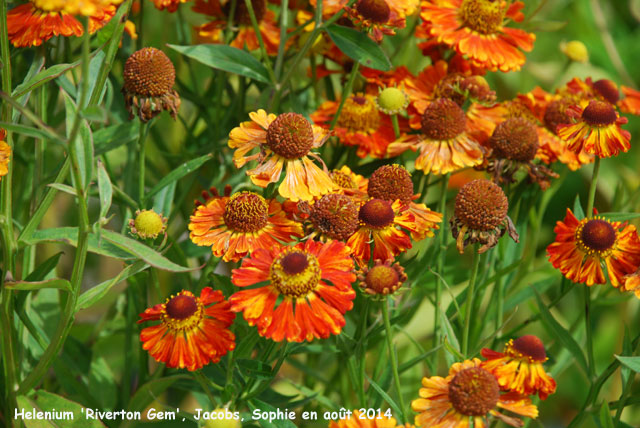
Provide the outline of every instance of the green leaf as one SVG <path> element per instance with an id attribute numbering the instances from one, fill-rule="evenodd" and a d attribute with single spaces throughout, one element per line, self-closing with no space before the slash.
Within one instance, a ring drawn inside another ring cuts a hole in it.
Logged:
<path id="1" fill-rule="evenodd" d="M 52 132 L 48 132 L 48 129 L 41 129 L 19 124 L 10 123 L 6 122 L 0 122 L 0 128 L 2 128 L 15 133 L 29 137 L 48 140 L 59 143 L 64 143 L 64 140 L 56 134 Z"/>
<path id="2" fill-rule="evenodd" d="M 625 366 L 637 373 L 640 373 L 640 356 L 624 356 L 614 355 L 617 360 L 618 360 Z"/>
<path id="3" fill-rule="evenodd" d="M 139 121 L 132 121 L 113 125 L 99 130 L 93 133 L 95 149 L 95 155 L 97 156 L 108 152 L 123 145 L 130 143 L 138 138 L 139 128 Z"/>
<path id="4" fill-rule="evenodd" d="M 208 154 L 194 159 L 188 162 L 184 163 L 164 177 L 145 195 L 145 199 L 148 201 L 151 197 L 168 185 L 182 178 L 188 174 L 196 170 L 207 161 L 211 159 L 212 155 Z"/>
<path id="5" fill-rule="evenodd" d="M 155 212 L 160 213 L 168 217 L 171 212 L 172 204 L 174 199 L 177 181 L 176 183 L 175 181 L 166 186 L 155 195 L 153 204 L 153 208 Z"/>
<path id="6" fill-rule="evenodd" d="M 98 122 L 103 123 L 107 121 L 107 113 L 103 107 L 97 106 L 90 106 L 81 110 L 80 115 L 84 118 L 90 121 L 94 121 Z"/>
<path id="7" fill-rule="evenodd" d="M 615 428 L 613 420 L 611 415 L 611 411 L 607 402 L 605 401 L 602 405 L 600 409 L 600 424 L 601 428 Z"/>
<path id="8" fill-rule="evenodd" d="M 383 388 L 374 381 L 367 375 L 365 375 L 370 384 L 378 393 L 389 405 L 394 411 L 396 415 L 402 415 L 404 414 L 401 410 L 397 403 L 387 394 Z"/>
<path id="9" fill-rule="evenodd" d="M 581 203 L 579 195 L 576 195 L 576 196 L 573 207 L 573 213 L 579 221 L 585 218 L 585 216 Z"/>
<path id="10" fill-rule="evenodd" d="M 611 221 L 623 222 L 640 218 L 640 213 L 633 213 L 613 212 L 608 213 L 599 213 L 598 215 L 603 217 Z"/>
<path id="11" fill-rule="evenodd" d="M 213 68 L 240 75 L 265 83 L 270 83 L 268 72 L 265 67 L 248 52 L 230 46 L 219 44 L 203 44 L 192 46 L 181 46 L 168 44 L 167 46 L 203 64 Z"/>
<path id="12" fill-rule="evenodd" d="M 238 367 L 242 369 L 243 373 L 245 372 L 251 377 L 257 379 L 272 379 L 275 375 L 272 371 L 271 366 L 261 361 L 256 360 L 252 359 L 245 359 L 241 358 L 236 360 Z"/>
<path id="13" fill-rule="evenodd" d="M 110 178 L 102 162 L 98 159 L 98 168 L 97 173 L 100 204 L 100 218 L 105 218 L 111 206 L 112 200 L 113 190 Z"/>
<path id="14" fill-rule="evenodd" d="M 60 228 L 54 228 L 37 230 L 29 237 L 23 240 L 24 244 L 31 245 L 41 242 L 64 242 L 73 246 L 77 246 L 78 227 L 62 227 Z M 108 242 L 103 241 L 99 243 L 96 234 L 90 233 L 88 241 L 88 250 L 93 253 L 124 260 L 132 259 L 135 254 L 120 248 Z"/>
<path id="15" fill-rule="evenodd" d="M 115 377 L 105 359 L 99 354 L 94 354 L 91 363 L 89 371 L 89 389 L 93 392 L 92 396 L 100 403 L 103 408 L 112 408 L 116 405 L 117 399 L 117 388 L 115 382 Z"/>
<path id="16" fill-rule="evenodd" d="M 580 346 L 566 329 L 561 326 L 555 319 L 547 307 L 542 300 L 538 292 L 536 290 L 535 295 L 543 324 L 548 328 L 558 340 L 573 356 L 585 373 L 588 373 L 588 365 Z"/>
<path id="17" fill-rule="evenodd" d="M 148 268 L 150 266 L 142 261 L 138 261 L 123 269 L 120 273 L 113 278 L 103 282 L 91 288 L 80 295 L 76 305 L 76 312 L 80 310 L 88 308 L 92 306 L 102 299 L 109 291 L 112 288 L 119 283 L 140 272 Z"/>
<path id="18" fill-rule="evenodd" d="M 45 279 L 47 275 L 55 269 L 63 252 L 59 252 L 54 255 L 50 257 L 33 270 L 25 279 L 25 281 L 31 281 L 29 282 L 37 281 L 41 281 Z"/>
<path id="19" fill-rule="evenodd" d="M 102 233 L 103 239 L 111 243 L 117 247 L 123 250 L 131 253 L 143 260 L 150 265 L 160 269 L 175 272 L 187 272 L 196 270 L 200 268 L 189 268 L 178 265 L 172 262 L 159 253 L 140 242 L 108 230 L 103 230 Z"/>
<path id="20" fill-rule="evenodd" d="M 361 32 L 351 28 L 335 25 L 331 25 L 325 29 L 332 40 L 343 53 L 365 66 L 371 68 L 382 71 L 389 71 L 392 67 L 391 63 L 386 55 L 379 45 L 372 40 L 369 36 Z"/>
<path id="21" fill-rule="evenodd" d="M 192 378 L 187 375 L 174 375 L 150 381 L 141 386 L 132 397 L 127 407 L 127 410 L 132 411 L 141 411 L 143 410 L 167 389 L 177 381 L 180 380 L 189 380 Z"/>
<path id="22" fill-rule="evenodd" d="M 40 411 L 45 412 L 56 412 L 56 415 L 63 415 L 69 412 L 71 416 L 63 420 L 59 418 L 54 419 L 55 423 L 51 421 L 43 419 L 31 419 L 23 418 L 22 421 L 27 428 L 40 428 L 59 427 L 63 426 L 66 428 L 105 428 L 105 426 L 101 421 L 86 418 L 83 411 L 84 407 L 80 404 L 39 388 L 35 395 L 35 399 L 32 397 L 21 396 L 17 397 L 18 405 L 18 409 L 23 409 L 27 412 L 36 412 Z"/>
<path id="23" fill-rule="evenodd" d="M 43 289 L 50 288 L 60 289 L 68 292 L 72 291 L 71 285 L 69 281 L 65 279 L 55 278 L 47 280 L 31 282 L 27 281 L 5 282 L 5 287 L 14 290 L 32 291 L 37 290 Z"/>
<path id="24" fill-rule="evenodd" d="M 59 183 L 51 183 L 47 185 L 47 186 L 71 195 L 75 197 L 76 195 L 77 197 L 77 192 L 75 188 L 71 186 L 65 184 Z"/>
<path id="25" fill-rule="evenodd" d="M 80 173 L 82 182 L 81 184 L 83 189 L 87 188 L 93 176 L 93 159 L 94 155 L 93 142 L 93 138 L 91 130 L 86 120 L 80 119 L 79 132 L 76 134 L 75 141 L 70 141 L 69 144 L 73 144 L 77 163 L 80 169 Z M 77 111 L 77 107 L 70 95 L 63 91 L 62 93 L 64 97 L 65 103 L 67 137 L 69 138 L 71 133 L 76 116 Z"/>
<path id="26" fill-rule="evenodd" d="M 71 64 L 62 63 L 64 64 L 57 64 L 40 72 L 32 78 L 27 81 L 22 83 L 16 87 L 12 93 L 12 97 L 17 98 L 58 77 L 70 70 L 78 66 L 81 62 L 81 59 Z"/>

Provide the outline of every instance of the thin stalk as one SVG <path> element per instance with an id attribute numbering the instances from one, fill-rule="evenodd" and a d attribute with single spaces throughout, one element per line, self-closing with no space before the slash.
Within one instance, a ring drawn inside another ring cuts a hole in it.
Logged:
<path id="1" fill-rule="evenodd" d="M 139 131 L 138 146 L 138 170 L 139 174 L 138 179 L 138 200 L 140 205 L 144 210 L 145 206 L 144 188 L 145 186 L 145 157 L 146 145 L 145 143 L 147 134 L 149 127 L 149 123 L 140 123 Z"/>
<path id="2" fill-rule="evenodd" d="M 394 133 L 396 139 L 400 137 L 399 121 L 398 120 L 397 114 L 392 114 L 391 117 Z"/>
<path id="3" fill-rule="evenodd" d="M 284 58 L 285 48 L 287 37 L 288 8 L 289 0 L 281 0 L 280 13 L 280 41 L 278 49 L 275 67 L 275 73 L 276 81 L 280 76 L 281 72 Z"/>
<path id="4" fill-rule="evenodd" d="M 595 160 L 592 174 L 592 178 L 589 190 L 587 207 L 587 211 L 585 213 L 586 217 L 591 217 L 593 214 L 593 210 L 595 198 L 595 195 L 597 187 L 597 183 L 599 175 L 600 165 L 600 158 L 596 156 Z"/>
<path id="5" fill-rule="evenodd" d="M 15 259 L 16 243 L 14 235 L 12 212 L 12 182 L 13 162 L 9 162 L 7 174 L 3 177 L 0 183 L 2 190 L 2 194 L 0 198 L 0 214 L 4 220 L 0 223 L 2 238 L 3 262 L 2 274 L 0 278 L 0 291 L 2 299 L 0 322 L 2 330 L 2 354 L 5 395 L 3 410 L 6 420 L 9 425 L 16 403 L 16 395 L 15 390 L 16 380 L 19 375 L 19 368 L 15 361 L 13 318 L 13 293 L 5 289 L 4 284 L 7 273 L 15 273 Z M 0 53 L 2 61 L 2 91 L 10 95 L 12 89 L 10 52 L 7 28 L 7 2 L 2 1 L 0 5 Z M 12 116 L 12 106 L 8 103 L 3 103 L 1 115 L 4 122 L 11 122 Z M 13 143 L 10 132 L 6 134 L 6 141 L 13 151 Z"/>
<path id="6" fill-rule="evenodd" d="M 438 205 L 438 211 L 443 215 L 443 220 L 438 235 L 440 248 L 439 249 L 437 263 L 437 270 L 438 274 L 436 281 L 434 317 L 434 346 L 439 345 L 441 337 L 439 327 L 441 312 L 440 304 L 442 293 L 444 260 L 446 253 L 448 233 L 448 230 L 446 226 L 446 212 L 447 192 L 450 175 L 448 172 L 442 179 L 440 191 L 440 199 Z M 426 187 L 422 196 L 424 202 L 426 191 Z"/>
<path id="7" fill-rule="evenodd" d="M 360 362 L 358 393 L 359 398 L 361 407 L 367 405 L 366 399 L 365 386 L 366 353 L 366 348 Z M 364 342 L 366 337 L 367 327 L 367 321 L 369 309 L 369 304 L 370 300 L 366 299 L 364 304 L 364 308 L 363 313 L 359 327 L 360 331 L 359 338 L 360 346 L 364 348 Z"/>
<path id="8" fill-rule="evenodd" d="M 385 334 L 387 346 L 391 362 L 391 366 L 396 390 L 398 396 L 401 413 L 401 420 L 403 423 L 406 419 L 405 414 L 405 408 L 404 401 L 401 390 L 401 385 L 399 376 L 397 358 L 393 348 L 392 339 L 392 333 L 388 310 L 388 306 L 389 298 L 388 298 L 382 302 L 382 311 L 385 330 Z"/>
<path id="9" fill-rule="evenodd" d="M 212 384 L 208 380 L 202 373 L 201 371 L 194 371 L 193 374 L 194 379 L 198 382 L 205 393 L 214 407 L 215 409 L 219 405 L 218 401 L 213 395 L 209 387 Z"/>
<path id="10" fill-rule="evenodd" d="M 470 323 L 472 315 L 476 281 L 480 260 L 480 256 L 475 245 L 472 247 L 473 253 L 472 270 L 467 289 L 467 301 L 466 305 L 465 318 L 461 351 L 463 355 L 467 356 L 469 339 L 469 335 L 471 323 Z"/>
<path id="11" fill-rule="evenodd" d="M 276 76 L 273 70 L 272 65 L 265 46 L 259 26 L 259 24 L 256 18 L 255 14 L 251 0 L 244 0 L 255 33 L 258 40 L 262 58 L 266 66 L 269 77 L 273 84 L 276 84 L 277 81 Z"/>
<path id="12" fill-rule="evenodd" d="M 350 95 L 352 90 L 353 84 L 358 73 L 360 64 L 356 62 L 353 66 L 347 82 L 341 94 L 341 99 L 337 110 L 330 124 L 330 130 L 333 130 L 340 116 L 343 107 L 346 100 Z"/>
<path id="13" fill-rule="evenodd" d="M 586 345 L 587 347 L 586 351 L 588 360 L 588 365 L 590 380 L 592 380 L 595 376 L 595 364 L 592 332 L 591 311 L 590 305 L 591 303 L 591 291 L 590 287 L 586 286 L 583 289 L 583 294 L 585 309 Z M 596 156 L 589 190 L 586 216 L 590 218 L 593 214 L 593 210 L 600 167 L 600 158 Z"/>

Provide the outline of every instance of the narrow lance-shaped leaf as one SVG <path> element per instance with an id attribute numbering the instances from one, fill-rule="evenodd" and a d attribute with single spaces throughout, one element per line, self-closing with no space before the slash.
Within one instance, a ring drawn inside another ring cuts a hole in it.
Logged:
<path id="1" fill-rule="evenodd" d="M 112 201 L 113 190 L 110 178 L 102 162 L 98 159 L 98 168 L 97 173 L 98 181 L 98 185 L 100 204 L 100 218 L 105 218 L 110 208 Z"/>
<path id="2" fill-rule="evenodd" d="M 181 165 L 163 178 L 144 196 L 147 201 L 154 195 L 171 183 L 176 181 L 182 178 L 188 174 L 198 169 L 202 165 L 212 157 L 211 153 L 192 160 Z"/>
<path id="3" fill-rule="evenodd" d="M 325 29 L 332 40 L 343 53 L 363 65 L 367 67 L 382 71 L 386 71 L 391 70 L 392 66 L 388 58 L 380 46 L 376 43 L 366 34 L 351 28 L 335 25 L 331 25 Z"/>
<path id="4" fill-rule="evenodd" d="M 93 172 L 93 158 L 94 154 L 93 145 L 93 138 L 91 130 L 86 120 L 80 118 L 80 128 L 74 140 L 68 143 L 73 144 L 76 157 L 76 161 L 80 169 L 80 173 L 82 181 L 81 186 L 85 190 L 92 178 Z M 62 90 L 65 103 L 67 138 L 71 137 L 72 128 L 76 119 L 77 107 L 71 96 Z"/>

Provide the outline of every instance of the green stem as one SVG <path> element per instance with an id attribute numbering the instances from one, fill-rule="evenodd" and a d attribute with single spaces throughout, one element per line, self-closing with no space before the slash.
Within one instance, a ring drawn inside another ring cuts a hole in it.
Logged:
<path id="1" fill-rule="evenodd" d="M 467 288 L 467 299 L 462 344 L 461 352 L 466 357 L 468 352 L 469 334 L 470 330 L 474 299 L 476 279 L 480 262 L 480 255 L 475 245 L 472 246 L 473 254 L 472 269 L 471 274 Z"/>
<path id="2" fill-rule="evenodd" d="M 340 116 L 343 107 L 346 100 L 350 95 L 352 90 L 353 84 L 358 73 L 360 64 L 356 62 L 353 66 L 347 82 L 342 92 L 340 102 L 337 110 L 330 124 L 330 130 L 333 130 Z"/>
<path id="3" fill-rule="evenodd" d="M 194 371 L 193 374 L 194 379 L 198 382 L 205 393 L 209 399 L 213 407 L 216 408 L 219 404 L 215 397 L 213 395 L 209 387 L 212 383 L 203 375 L 201 371 Z"/>
<path id="4" fill-rule="evenodd" d="M 365 380 L 366 358 L 366 351 L 365 342 L 367 326 L 367 321 L 369 309 L 369 299 L 365 299 L 363 314 L 361 320 L 359 327 L 360 331 L 359 338 L 360 346 L 363 351 L 360 363 L 358 393 L 361 406 L 366 406 Z"/>
<path id="5" fill-rule="evenodd" d="M 434 317 L 434 347 L 439 345 L 441 337 L 439 327 L 441 312 L 440 302 L 441 302 L 443 279 L 444 259 L 446 255 L 448 232 L 446 225 L 446 212 L 447 192 L 450 175 L 448 172 L 442 179 L 440 191 L 440 198 L 437 211 L 442 214 L 443 218 L 438 235 L 440 248 L 438 253 L 437 266 L 436 266 L 438 274 L 436 281 Z M 422 196 L 424 201 L 426 191 L 426 187 Z"/>
<path id="6" fill-rule="evenodd" d="M 289 0 L 282 0 L 280 8 L 280 41 L 276 60 L 275 69 L 275 76 L 277 80 L 280 76 L 281 72 L 284 58 L 285 47 L 287 39 L 287 30 L 288 12 L 288 8 Z"/>
<path id="7" fill-rule="evenodd" d="M 269 77 L 273 84 L 276 84 L 277 80 L 269 57 L 263 40 L 258 21 L 257 21 L 251 0 L 244 0 L 255 33 L 258 40 L 262 58 L 265 64 Z"/>
<path id="8" fill-rule="evenodd" d="M 585 215 L 589 217 L 593 216 L 593 211 L 598 178 L 599 177 L 600 163 L 600 158 L 596 156 L 593 169 L 592 178 L 589 190 L 587 208 Z"/>
<path id="9" fill-rule="evenodd" d="M 398 396 L 401 413 L 401 422 L 406 421 L 404 400 L 402 395 L 401 386 L 398 369 L 398 364 L 392 341 L 392 331 L 389 318 L 388 307 L 389 298 L 388 298 L 382 302 L 382 311 L 385 329 L 385 334 L 387 346 L 391 362 L 392 371 L 394 379 L 395 387 Z"/>
<path id="10" fill-rule="evenodd" d="M 0 324 L 2 329 L 2 354 L 5 394 L 3 412 L 8 425 L 14 410 L 16 406 L 16 396 L 15 391 L 16 379 L 19 374 L 19 368 L 16 364 L 15 359 L 13 319 L 13 293 L 5 289 L 4 282 L 8 273 L 15 273 L 15 261 L 16 241 L 14 235 L 12 211 L 12 183 L 13 161 L 8 163 L 8 171 L 1 181 L 2 194 L 0 198 L 0 214 L 3 218 L 1 225 L 3 260 L 2 274 L 0 278 L 1 308 Z M 0 47 L 2 63 L 2 91 L 9 94 L 12 90 L 10 51 L 7 28 L 7 2 L 2 1 L 0 5 Z M 8 103 L 3 103 L 1 115 L 4 122 L 12 122 L 12 106 Z M 13 143 L 10 133 L 7 133 L 6 141 L 13 153 Z"/>
<path id="11" fill-rule="evenodd" d="M 138 148 L 138 170 L 139 174 L 138 179 L 138 200 L 141 208 L 144 209 L 146 204 L 145 203 L 145 195 L 144 191 L 145 185 L 145 154 L 146 144 L 145 144 L 148 128 L 149 130 L 149 123 L 140 123 L 139 129 Z"/>

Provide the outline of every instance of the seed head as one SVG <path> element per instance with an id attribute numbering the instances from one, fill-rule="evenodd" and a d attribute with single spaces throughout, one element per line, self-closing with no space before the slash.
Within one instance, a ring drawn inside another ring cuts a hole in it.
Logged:
<path id="1" fill-rule="evenodd" d="M 375 170 L 371 176 L 368 183 L 368 195 L 375 198 L 393 202 L 398 198 L 405 204 L 411 202 L 413 195 L 413 184 L 410 173 L 402 166 L 394 164 L 392 165 L 384 165 Z"/>
<path id="2" fill-rule="evenodd" d="M 538 146 L 538 137 L 535 125 L 528 120 L 524 118 L 517 117 L 508 119 L 498 125 L 495 129 L 490 139 L 490 144 L 499 158 L 504 158 L 521 162 L 528 162 L 534 159 Z"/>
<path id="3" fill-rule="evenodd" d="M 491 181 L 483 179 L 478 179 L 465 184 L 461 189 L 456 198 L 455 205 L 455 217 L 472 230 L 488 231 L 494 229 L 503 223 L 507 215 L 508 209 L 508 201 L 504 193 L 500 187 Z"/>
<path id="4" fill-rule="evenodd" d="M 425 110 L 421 119 L 422 133 L 426 136 L 431 139 L 440 141 L 452 139 L 464 132 L 466 125 L 466 117 L 464 112 L 456 102 L 446 98 L 440 98 L 430 104 Z"/>
<path id="5" fill-rule="evenodd" d="M 267 132 L 267 145 L 273 152 L 287 159 L 296 159 L 306 155 L 313 146 L 314 138 L 313 127 L 305 117 L 296 113 L 285 113 L 279 115 L 269 126 Z"/>
<path id="6" fill-rule="evenodd" d="M 148 47 L 134 52 L 126 61 L 123 74 L 124 80 L 124 88 L 126 92 L 147 97 L 158 97 L 170 93 L 175 82 L 175 70 L 171 61 L 162 51 L 152 47 Z"/>

